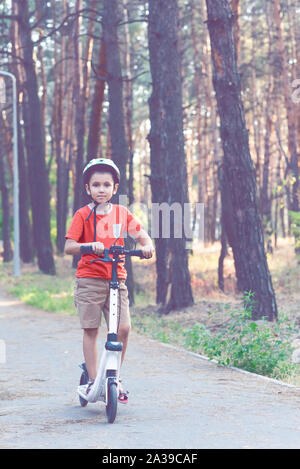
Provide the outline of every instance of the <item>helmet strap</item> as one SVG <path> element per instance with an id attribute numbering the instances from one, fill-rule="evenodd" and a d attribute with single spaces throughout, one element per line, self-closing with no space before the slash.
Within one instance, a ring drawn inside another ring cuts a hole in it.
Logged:
<path id="1" fill-rule="evenodd" d="M 96 242 L 96 213 L 97 207 L 99 204 L 93 200 L 93 201 L 95 205 L 91 210 L 89 215 L 88 216 L 85 220 L 86 221 L 88 221 L 90 217 L 92 214 L 93 212 L 94 214 L 94 242 Z"/>

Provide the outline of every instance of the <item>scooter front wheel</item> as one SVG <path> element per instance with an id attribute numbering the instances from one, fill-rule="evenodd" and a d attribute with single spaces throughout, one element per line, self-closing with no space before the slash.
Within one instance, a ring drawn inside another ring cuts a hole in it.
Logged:
<path id="1" fill-rule="evenodd" d="M 115 382 L 109 382 L 107 388 L 107 396 L 106 415 L 109 423 L 113 423 L 116 417 L 117 411 L 118 396 L 117 391 L 117 383 Z"/>

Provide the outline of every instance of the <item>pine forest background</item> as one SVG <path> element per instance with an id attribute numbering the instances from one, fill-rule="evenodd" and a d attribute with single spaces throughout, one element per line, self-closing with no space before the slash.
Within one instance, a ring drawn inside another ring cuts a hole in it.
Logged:
<path id="1" fill-rule="evenodd" d="M 150 206 L 153 199 L 151 181 L 155 176 L 150 152 L 151 136 L 150 112 L 153 75 L 150 69 L 148 20 L 151 3 L 143 0 L 78 0 L 74 1 L 4 0 L 0 2 L 0 68 L 16 75 L 18 88 L 21 255 L 23 262 L 32 262 L 36 257 L 40 269 L 46 273 L 55 273 L 54 255 L 63 255 L 65 232 L 74 211 L 86 202 L 79 176 L 86 161 L 98 156 L 113 158 L 126 176 L 126 184 L 119 189 L 128 195 L 129 204 Z M 297 228 L 299 207 L 300 99 L 297 82 L 300 77 L 300 6 L 296 0 L 233 0 L 215 3 L 228 4 L 232 12 L 232 28 L 251 157 L 255 173 L 258 207 L 264 233 L 265 252 L 273 252 L 280 237 L 295 235 L 297 249 Z M 192 203 L 204 202 L 205 216 L 204 232 L 205 246 L 218 241 L 224 247 L 222 224 L 222 179 L 223 151 L 220 123 L 213 78 L 213 67 L 207 8 L 211 2 L 203 0 L 178 0 L 177 48 L 180 58 L 180 76 L 182 95 L 183 128 L 188 200 Z M 4 261 L 11 261 L 13 248 L 12 193 L 13 172 L 11 84 L 9 80 L 1 81 L 0 146 L 1 217 Z M 136 215 L 146 222 L 144 212 L 137 210 Z M 108 83 L 115 92 L 110 97 Z M 116 81 L 110 83 L 115 72 Z M 112 116 L 109 122 L 109 106 Z"/>

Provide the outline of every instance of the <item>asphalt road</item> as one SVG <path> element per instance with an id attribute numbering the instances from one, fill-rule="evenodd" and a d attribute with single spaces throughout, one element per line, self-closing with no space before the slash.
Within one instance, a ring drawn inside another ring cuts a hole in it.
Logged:
<path id="1" fill-rule="evenodd" d="M 76 391 L 80 375 L 78 364 L 82 363 L 81 332 L 77 317 L 44 312 L 30 307 L 3 293 L 0 296 L 0 339 L 6 343 L 6 361 L 0 362 L 0 448 L 58 448 L 71 449 L 88 448 L 111 449 L 185 449 L 300 448 L 300 389 L 284 386 L 255 376 L 224 368 L 195 356 L 150 340 L 132 332 L 126 360 L 122 373 L 124 385 L 130 392 L 128 405 L 118 405 L 118 414 L 114 424 L 107 424 L 104 403 L 89 404 L 84 408 L 80 407 Z"/>

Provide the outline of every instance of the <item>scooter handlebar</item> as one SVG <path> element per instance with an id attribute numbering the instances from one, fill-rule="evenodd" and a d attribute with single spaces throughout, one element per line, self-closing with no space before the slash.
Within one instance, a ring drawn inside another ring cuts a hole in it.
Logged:
<path id="1" fill-rule="evenodd" d="M 123 248 L 117 251 L 117 254 L 123 255 L 134 256 L 142 258 L 144 258 L 142 251 L 143 250 L 127 250 Z M 83 245 L 81 246 L 80 247 L 80 253 L 83 254 L 95 254 L 91 245 Z M 116 253 L 113 248 L 111 249 L 105 249 L 106 253 L 104 254 L 112 254 Z"/>

